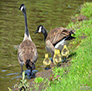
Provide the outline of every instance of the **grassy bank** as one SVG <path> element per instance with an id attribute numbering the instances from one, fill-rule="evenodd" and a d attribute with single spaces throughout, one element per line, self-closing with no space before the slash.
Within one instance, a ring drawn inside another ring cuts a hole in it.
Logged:
<path id="1" fill-rule="evenodd" d="M 80 11 L 80 14 L 84 15 L 90 19 L 86 20 L 85 20 L 81 22 L 77 21 L 76 21 L 75 25 L 74 23 L 70 23 L 68 26 L 68 28 L 72 28 L 76 30 L 76 35 L 75 35 L 76 37 L 75 41 L 72 43 L 73 45 L 72 44 L 73 48 L 72 46 L 73 50 L 72 53 L 75 54 L 72 58 L 71 62 L 71 66 L 63 69 L 64 68 L 56 68 L 54 71 L 55 74 L 58 75 L 59 75 L 59 79 L 52 83 L 51 86 L 46 88 L 46 91 L 73 91 L 88 90 L 92 90 L 92 3 L 84 3 Z"/>

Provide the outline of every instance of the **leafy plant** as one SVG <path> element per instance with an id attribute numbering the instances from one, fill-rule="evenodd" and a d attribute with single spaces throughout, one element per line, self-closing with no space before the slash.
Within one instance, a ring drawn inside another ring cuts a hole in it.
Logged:
<path id="1" fill-rule="evenodd" d="M 28 83 L 27 80 L 25 78 L 25 70 L 22 74 L 22 80 L 20 81 L 21 82 L 14 85 L 14 89 L 18 89 L 16 90 L 20 89 L 20 91 L 24 91 L 28 90 L 29 85 L 29 81 Z"/>
<path id="2" fill-rule="evenodd" d="M 9 91 L 13 91 L 12 90 L 9 86 L 8 89 Z"/>
<path id="3" fill-rule="evenodd" d="M 35 80 L 35 83 L 39 83 L 43 82 L 44 78 L 40 77 L 36 78 L 35 78 L 34 82 Z"/>
<path id="4" fill-rule="evenodd" d="M 22 74 L 22 79 L 18 87 L 20 89 L 24 89 L 24 91 L 28 88 L 26 87 L 29 87 L 29 84 L 25 78 L 25 70 Z"/>

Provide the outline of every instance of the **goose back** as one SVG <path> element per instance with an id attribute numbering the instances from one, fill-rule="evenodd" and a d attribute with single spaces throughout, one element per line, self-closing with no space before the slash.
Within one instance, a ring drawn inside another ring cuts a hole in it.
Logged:
<path id="1" fill-rule="evenodd" d="M 71 30 L 65 29 L 67 28 L 60 27 L 58 28 L 56 28 L 52 30 L 48 33 L 48 35 L 46 39 L 46 41 L 49 40 L 54 46 L 56 44 L 65 37 L 69 35 L 70 35 Z"/>
<path id="2" fill-rule="evenodd" d="M 19 47 L 18 52 L 18 56 L 21 62 L 22 60 L 25 65 L 26 63 L 26 61 L 29 60 L 33 63 L 35 63 L 37 59 L 37 51 L 35 45 L 32 41 L 28 40 L 24 40 L 24 42 L 23 40 Z"/>

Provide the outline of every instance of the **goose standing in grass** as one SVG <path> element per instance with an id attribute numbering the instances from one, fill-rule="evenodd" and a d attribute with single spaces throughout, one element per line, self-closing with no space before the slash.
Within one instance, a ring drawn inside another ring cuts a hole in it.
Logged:
<path id="1" fill-rule="evenodd" d="M 32 41 L 31 37 L 28 30 L 27 23 L 26 9 L 24 4 L 21 4 L 20 8 L 18 9 L 22 11 L 24 15 L 25 25 L 25 29 L 24 38 L 22 42 L 19 46 L 18 51 L 18 60 L 21 66 L 21 72 L 23 72 L 23 65 L 25 65 L 27 69 L 29 69 L 31 71 L 30 74 L 31 75 L 32 70 L 35 69 L 35 62 L 37 61 L 38 53 L 37 55 L 37 50 L 35 45 Z"/>
<path id="2" fill-rule="evenodd" d="M 68 44 L 68 40 L 74 39 L 76 37 L 72 37 L 71 34 L 74 34 L 73 30 L 67 29 L 62 27 L 56 28 L 52 30 L 47 34 L 47 32 L 45 28 L 41 25 L 39 25 L 35 33 L 35 34 L 38 33 L 42 33 L 44 36 L 44 40 L 46 45 L 46 49 L 50 54 L 51 52 L 52 59 L 54 54 L 55 49 L 59 49 L 61 53 L 61 51 L 62 49 L 65 44 Z"/>

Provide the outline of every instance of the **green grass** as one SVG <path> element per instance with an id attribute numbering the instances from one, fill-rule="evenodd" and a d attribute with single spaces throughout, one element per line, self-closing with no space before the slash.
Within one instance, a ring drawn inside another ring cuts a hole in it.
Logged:
<path id="1" fill-rule="evenodd" d="M 71 51 L 76 53 L 76 54 L 73 58 L 72 56 L 71 65 L 70 67 L 63 68 L 65 69 L 61 68 L 57 68 L 53 69 L 53 73 L 56 75 L 54 76 L 59 75 L 59 80 L 54 80 L 56 81 L 52 83 L 49 85 L 51 86 L 46 88 L 46 91 L 75 91 L 88 90 L 92 90 L 92 3 L 84 3 L 82 7 L 80 13 L 81 13 L 86 16 L 90 18 L 89 19 L 82 22 L 71 23 L 68 26 L 68 28 L 72 28 L 76 30 L 76 36 L 75 34 L 76 38 L 75 41 L 72 43 L 74 47 L 73 46 L 73 51 Z M 75 45 L 80 41 L 80 42 L 76 47 Z M 85 38 L 84 39 L 80 38 L 82 37 L 85 36 Z"/>
<path id="2" fill-rule="evenodd" d="M 84 16 L 91 17 L 92 15 L 92 3 L 86 3 L 82 6 L 81 13 L 81 14 L 86 15 Z"/>
<path id="3" fill-rule="evenodd" d="M 36 78 L 35 78 L 34 82 L 35 80 L 35 83 L 39 83 L 43 82 L 44 78 L 40 77 Z"/>

